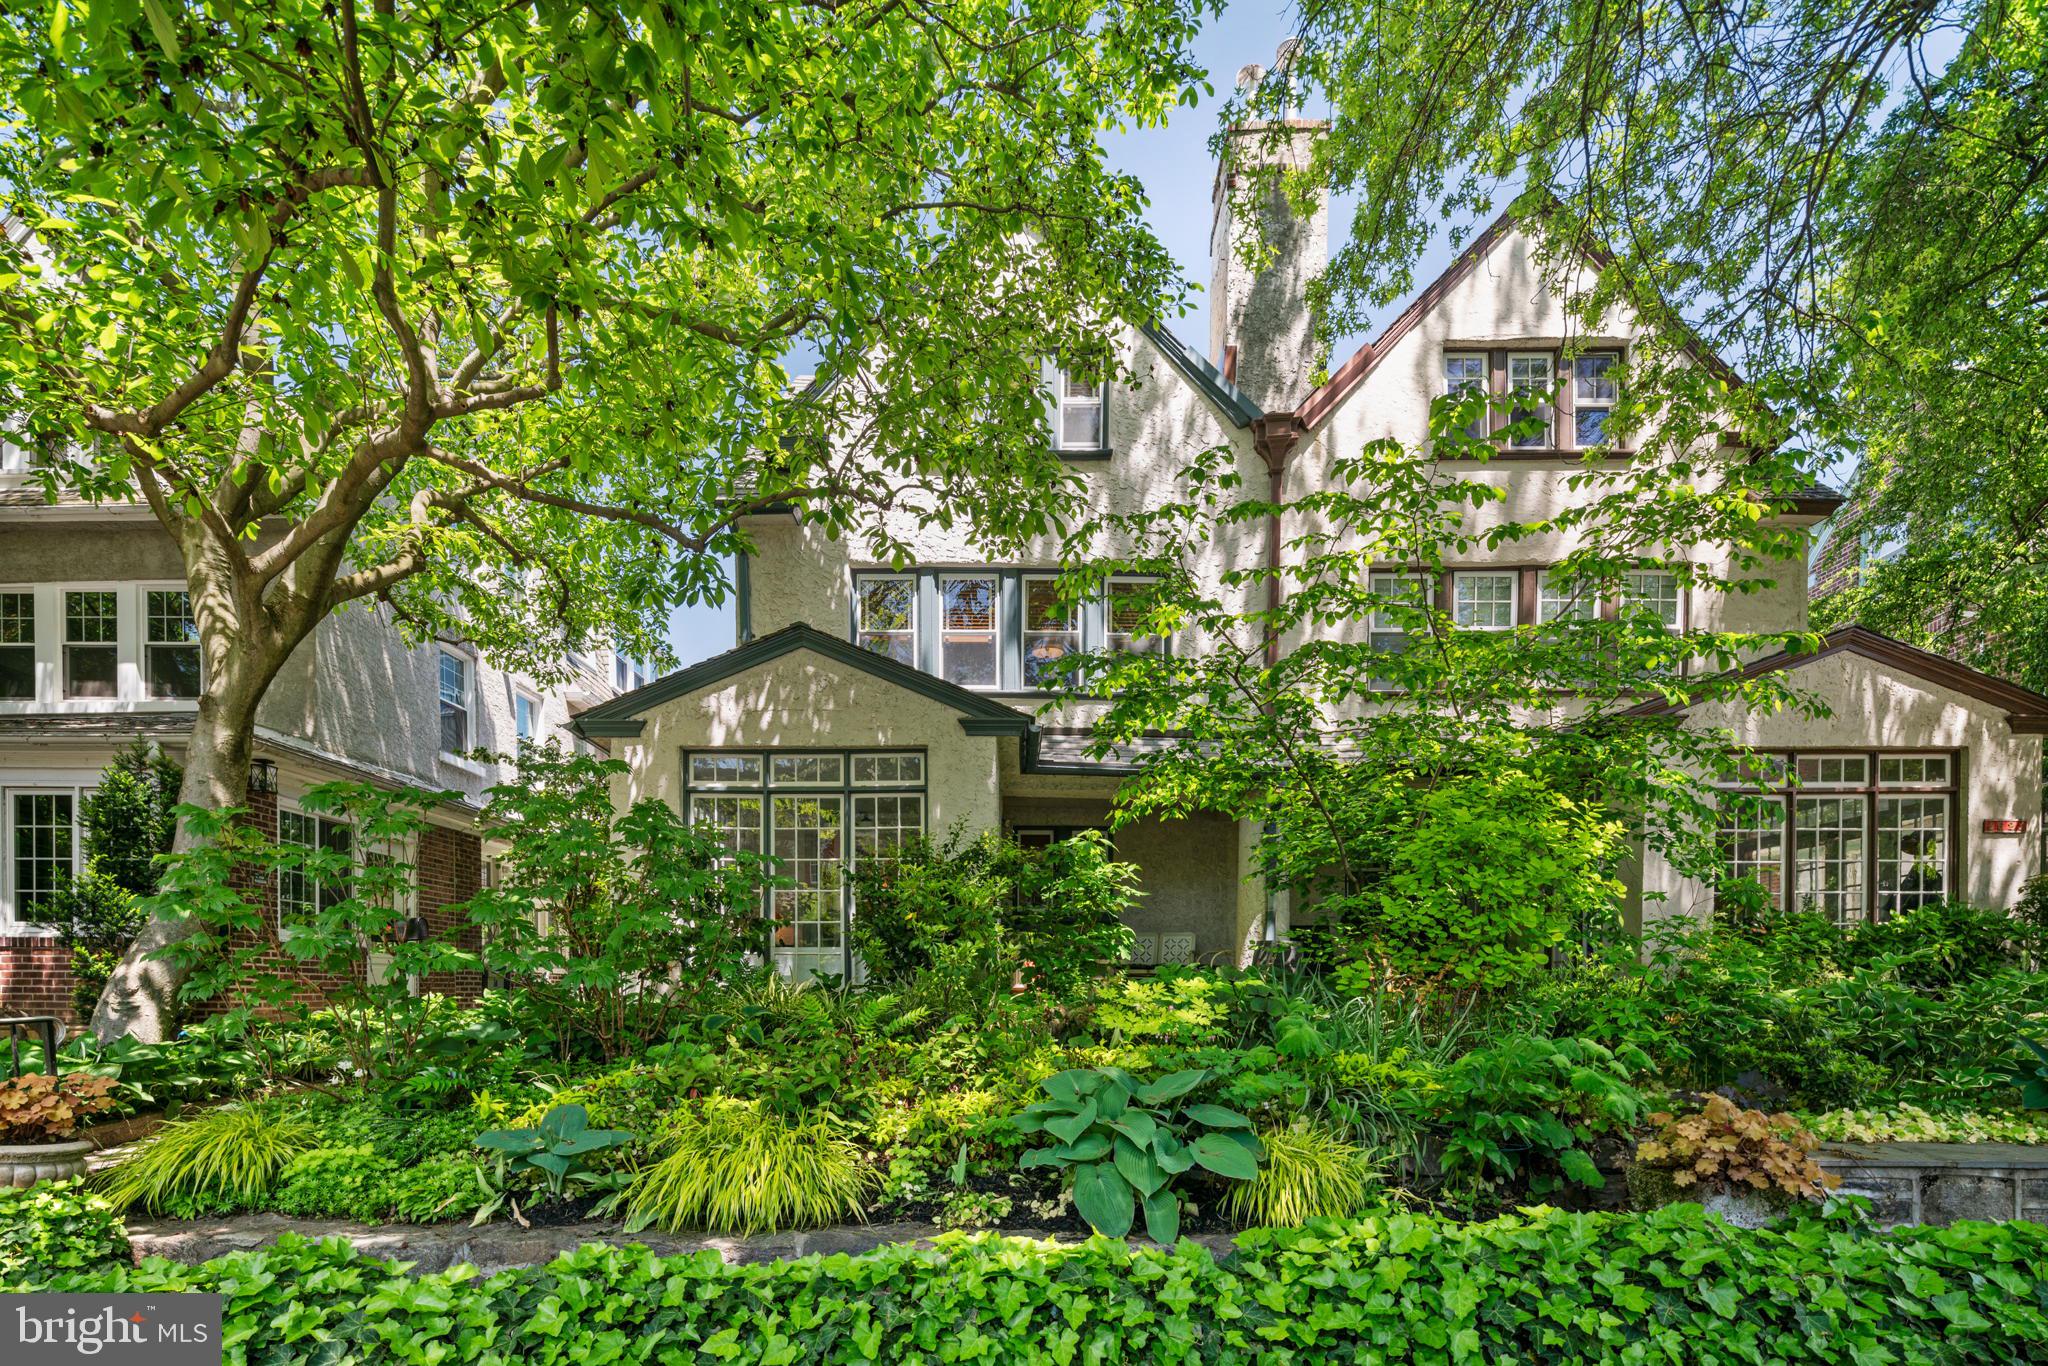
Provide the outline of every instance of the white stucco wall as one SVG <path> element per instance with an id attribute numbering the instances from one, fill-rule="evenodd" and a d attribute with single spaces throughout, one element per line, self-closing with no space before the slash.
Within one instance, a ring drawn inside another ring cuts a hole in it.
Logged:
<path id="1" fill-rule="evenodd" d="M 1815 719 L 1791 711 L 1767 715 L 1744 713 L 1727 703 L 1697 707 L 1688 719 L 1694 726 L 1730 730 L 1742 744 L 1768 749 L 1952 748 L 1962 751 L 1956 824 L 1961 862 L 1958 889 L 1961 899 L 1984 906 L 2009 906 L 2027 880 L 2041 871 L 2042 736 L 2013 733 L 2001 709 L 1930 681 L 1897 672 L 1862 656 L 1840 651 L 1788 673 L 1792 687 L 1825 703 L 1831 715 Z M 1710 889 L 1680 877 L 1654 849 L 1645 851 L 1643 873 L 1646 919 L 1677 914 L 1704 916 L 1712 909 Z M 1982 819 L 2017 818 L 2028 822 L 2025 834 L 1989 835 L 1980 832 Z"/>

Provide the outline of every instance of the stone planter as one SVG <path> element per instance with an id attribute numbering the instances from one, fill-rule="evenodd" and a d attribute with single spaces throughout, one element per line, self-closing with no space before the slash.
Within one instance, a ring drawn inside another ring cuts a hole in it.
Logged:
<path id="1" fill-rule="evenodd" d="M 1698 1202 L 1707 1213 L 1717 1215 L 1731 1226 L 1751 1229 L 1767 1227 L 1788 1212 L 1791 1201 L 1780 1192 L 1747 1189 L 1703 1191 L 1678 1187 L 1668 1171 L 1633 1162 L 1625 1166 L 1625 1180 L 1632 1207 L 1645 1211 L 1680 1202 Z"/>
<path id="2" fill-rule="evenodd" d="M 0 1145 L 0 1184 L 17 1188 L 30 1186 L 42 1181 L 54 1181 L 85 1176 L 87 1169 L 87 1158 L 95 1149 L 95 1144 L 88 1138 L 54 1143 Z"/>

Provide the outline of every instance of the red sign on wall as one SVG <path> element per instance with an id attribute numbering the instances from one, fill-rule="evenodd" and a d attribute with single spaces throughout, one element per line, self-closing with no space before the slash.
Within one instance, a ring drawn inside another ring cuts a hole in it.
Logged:
<path id="1" fill-rule="evenodd" d="M 2028 820 L 2021 818 L 1999 818 L 1995 819 L 1984 819 L 1981 823 L 1982 832 L 1986 834 L 2018 834 L 2025 833 L 2028 827 Z"/>

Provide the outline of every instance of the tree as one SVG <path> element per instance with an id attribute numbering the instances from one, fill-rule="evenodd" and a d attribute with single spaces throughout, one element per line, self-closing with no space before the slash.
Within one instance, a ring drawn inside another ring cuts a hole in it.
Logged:
<path id="1" fill-rule="evenodd" d="M 48 915 L 71 950 L 75 1004 L 88 1010 L 145 918 L 137 900 L 156 893 L 159 879 L 158 856 L 170 852 L 177 824 L 174 812 L 182 776 L 179 768 L 152 743 L 138 740 L 118 753 L 80 804 L 79 817 L 84 868 L 81 875 L 62 889 Z"/>
<path id="2" fill-rule="evenodd" d="M 185 800 L 215 810 L 242 798 L 257 704 L 292 650 L 334 611 L 375 607 L 416 635 L 459 629 L 500 660 L 546 674 L 583 638 L 657 656 L 668 606 L 723 591 L 719 556 L 743 545 L 742 516 L 775 505 L 842 531 L 902 510 L 948 521 L 973 508 L 992 544 L 1051 525 L 1064 479 L 1042 436 L 1041 357 L 1103 366 L 1119 320 L 1151 318 L 1178 298 L 1170 262 L 1142 225 L 1136 184 L 1106 171 L 1095 139 L 1103 123 L 1157 120 L 1198 76 L 1183 55 L 1195 10 L 1179 0 L 746 0 L 706 7 L 677 0 L 200 3 L 61 1 L 0 16 L 0 75 L 16 113 L 0 146 L 0 392 L 41 454 L 45 489 L 147 504 L 183 554 L 205 679 L 185 762 Z M 98 1033 L 160 1034 L 177 972 L 158 954 L 182 926 L 152 918 L 94 1013 Z M 796 393 L 777 357 L 810 347 L 834 380 Z"/>

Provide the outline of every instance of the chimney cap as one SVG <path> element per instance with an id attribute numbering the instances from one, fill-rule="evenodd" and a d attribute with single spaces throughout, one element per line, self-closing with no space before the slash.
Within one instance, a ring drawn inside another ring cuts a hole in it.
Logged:
<path id="1" fill-rule="evenodd" d="M 1240 68 L 1236 78 L 1236 84 L 1239 89 L 1248 91 L 1257 88 L 1265 74 L 1265 69 L 1257 63 L 1250 63 Z"/>

